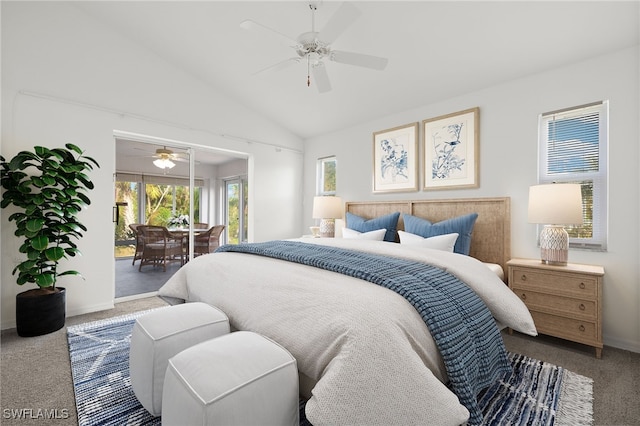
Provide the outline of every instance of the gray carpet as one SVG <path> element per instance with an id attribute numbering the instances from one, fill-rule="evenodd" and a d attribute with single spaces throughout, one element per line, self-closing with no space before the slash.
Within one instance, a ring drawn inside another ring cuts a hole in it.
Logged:
<path id="1" fill-rule="evenodd" d="M 2 331 L 1 338 L 0 388 L 1 398 L 0 405 L 3 410 L 2 425 L 77 425 L 77 418 L 66 334 L 66 327 L 48 335 L 29 338 L 18 337 L 14 329 Z M 640 354 L 613 348 L 605 347 L 602 359 L 596 359 L 592 349 L 545 336 L 534 338 L 518 334 L 510 335 L 502 333 L 508 350 L 562 366 L 574 372 L 594 379 L 594 416 L 596 425 L 640 425 Z M 116 304 L 114 309 L 66 319 L 68 326 L 166 305 L 164 301 L 156 296 Z M 31 413 L 33 417 L 44 409 L 65 418 L 47 420 L 40 418 L 12 419 L 11 412 Z"/>
<path id="2" fill-rule="evenodd" d="M 143 266 L 141 271 L 138 270 L 140 262 L 138 259 L 133 266 L 131 258 L 115 259 L 115 297 L 119 298 L 155 292 L 181 267 L 180 262 L 172 262 L 167 265 L 167 270 L 165 273 L 162 267 L 155 267 L 151 265 L 147 265 Z"/>
<path id="3" fill-rule="evenodd" d="M 18 336 L 15 329 L 3 330 L 1 334 L 0 391 L 0 403 L 3 413 L 0 423 L 4 425 L 78 425 L 71 371 L 66 326 L 57 331 L 43 336 L 24 338 Z M 167 305 L 164 301 L 156 296 L 116 304 L 114 309 L 68 318 L 65 324 L 68 326 Z M 35 416 L 41 410 L 56 410 L 59 418 L 47 420 Z M 11 410 L 15 413 L 23 412 L 27 418 L 18 419 L 10 411 L 7 417 L 4 410 Z"/>

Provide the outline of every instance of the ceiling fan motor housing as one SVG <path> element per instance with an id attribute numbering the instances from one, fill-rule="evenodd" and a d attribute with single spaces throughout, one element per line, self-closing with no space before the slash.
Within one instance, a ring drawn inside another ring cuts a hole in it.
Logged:
<path id="1" fill-rule="evenodd" d="M 324 43 L 318 39 L 318 32 L 306 32 L 297 37 L 298 46 L 296 46 L 296 52 L 300 57 L 304 57 L 311 53 L 314 53 L 318 55 L 318 59 L 322 58 L 330 53 L 330 48 Z"/>

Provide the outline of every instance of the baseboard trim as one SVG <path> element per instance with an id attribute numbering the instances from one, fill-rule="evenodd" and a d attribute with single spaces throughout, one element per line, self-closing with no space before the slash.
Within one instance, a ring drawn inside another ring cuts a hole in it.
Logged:
<path id="1" fill-rule="evenodd" d="M 640 342 L 614 338 L 605 338 L 604 341 L 604 345 L 633 352 L 640 353 Z"/>
<path id="2" fill-rule="evenodd" d="M 159 294 L 156 290 L 155 292 L 151 292 L 121 297 L 115 299 L 115 303 L 119 303 L 145 298 L 156 296 Z"/>
<path id="3" fill-rule="evenodd" d="M 114 309 L 114 302 L 109 303 L 104 303 L 87 306 L 83 306 L 72 310 L 67 310 L 67 317 L 72 317 L 85 314 L 106 310 Z"/>

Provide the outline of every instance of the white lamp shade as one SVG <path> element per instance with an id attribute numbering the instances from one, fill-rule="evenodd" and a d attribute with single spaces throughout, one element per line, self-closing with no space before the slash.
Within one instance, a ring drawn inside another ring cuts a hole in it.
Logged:
<path id="1" fill-rule="evenodd" d="M 314 196 L 312 217 L 315 219 L 333 219 L 342 218 L 344 206 L 341 198 L 333 196 Z"/>
<path id="2" fill-rule="evenodd" d="M 581 188 L 580 184 L 544 184 L 540 185 L 531 186 L 529 190 L 528 223 L 547 224 L 583 224 L 583 216 Z"/>

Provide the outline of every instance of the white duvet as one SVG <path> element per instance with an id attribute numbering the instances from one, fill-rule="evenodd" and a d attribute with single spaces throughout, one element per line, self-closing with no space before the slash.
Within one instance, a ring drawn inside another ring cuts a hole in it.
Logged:
<path id="1" fill-rule="evenodd" d="M 197 257 L 179 270 L 160 290 L 160 295 L 207 303 L 222 309 L 228 316 L 233 329 L 254 331 L 269 337 L 288 349 L 296 359 L 300 373 L 315 383 L 305 409 L 307 418 L 313 425 L 460 425 L 467 420 L 469 412 L 443 383 L 447 380 L 444 365 L 433 340 L 420 315 L 403 297 L 385 288 L 354 278 L 304 265 L 247 254 L 224 252 Z M 470 257 L 436 250 L 385 242 L 341 239 L 300 239 L 300 242 L 335 246 L 422 261 L 445 269 L 467 283 L 484 301 L 499 324 L 533 336 L 537 333 L 530 313 L 518 297 L 492 272 L 482 263 Z"/>

